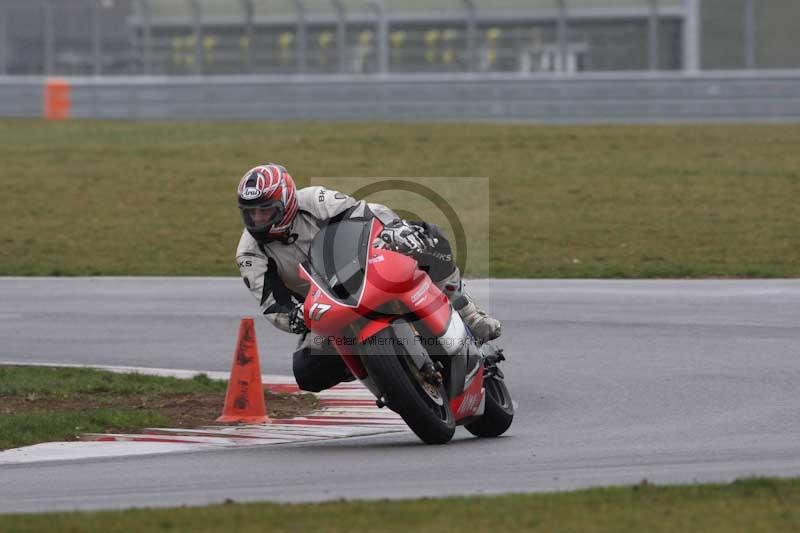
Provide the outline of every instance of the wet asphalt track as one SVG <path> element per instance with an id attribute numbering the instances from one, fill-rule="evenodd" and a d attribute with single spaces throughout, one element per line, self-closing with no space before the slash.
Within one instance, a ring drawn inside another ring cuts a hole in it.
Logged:
<path id="1" fill-rule="evenodd" d="M 45 464 L 0 466 L 0 512 L 193 504 L 234 500 L 304 501 L 343 498 L 407 498 L 421 496 L 555 490 L 600 485 L 636 483 L 644 478 L 656 482 L 725 481 L 748 475 L 800 475 L 800 281 L 512 281 L 472 282 L 476 293 L 504 323 L 504 342 L 510 359 L 505 368 L 511 389 L 519 405 L 517 417 L 507 437 L 490 441 L 475 440 L 461 428 L 451 445 L 424 447 L 411 434 L 323 443 Z M 225 370 L 229 367 L 239 317 L 257 310 L 239 279 L 54 279 L 0 278 L 0 361 L 60 362 Z M 264 373 L 289 373 L 292 339 L 264 323 L 257 326 Z"/>

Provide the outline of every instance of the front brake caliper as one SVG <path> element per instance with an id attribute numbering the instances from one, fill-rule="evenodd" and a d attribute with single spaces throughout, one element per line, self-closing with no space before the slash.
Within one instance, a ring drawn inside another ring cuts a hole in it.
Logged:
<path id="1" fill-rule="evenodd" d="M 442 383 L 443 379 L 441 374 L 430 360 L 427 360 L 424 364 L 420 371 L 421 376 L 427 381 L 438 385 Z"/>

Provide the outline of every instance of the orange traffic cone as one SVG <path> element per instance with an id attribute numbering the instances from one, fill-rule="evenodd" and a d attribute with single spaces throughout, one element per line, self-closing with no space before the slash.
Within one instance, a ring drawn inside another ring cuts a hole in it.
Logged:
<path id="1" fill-rule="evenodd" d="M 234 353 L 231 373 L 222 415 L 218 418 L 216 422 L 231 422 L 264 423 L 271 421 L 266 414 L 266 407 L 255 335 L 254 319 L 250 317 L 242 318 L 239 330 L 237 347 Z"/>

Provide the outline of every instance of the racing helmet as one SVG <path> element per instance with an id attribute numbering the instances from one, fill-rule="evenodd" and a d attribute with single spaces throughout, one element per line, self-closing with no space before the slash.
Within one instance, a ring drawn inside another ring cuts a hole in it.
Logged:
<path id="1" fill-rule="evenodd" d="M 298 208 L 296 186 L 293 179 L 283 166 L 270 163 L 252 168 L 241 179 L 238 188 L 238 205 L 245 228 L 259 243 L 287 238 Z"/>

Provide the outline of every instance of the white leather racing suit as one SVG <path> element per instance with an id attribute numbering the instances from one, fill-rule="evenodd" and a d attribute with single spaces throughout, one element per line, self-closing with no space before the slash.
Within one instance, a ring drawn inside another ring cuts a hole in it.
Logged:
<path id="1" fill-rule="evenodd" d="M 298 211 L 290 229 L 290 238 L 284 241 L 276 241 L 260 244 L 245 229 L 240 239 L 236 254 L 237 263 L 245 283 L 259 303 L 264 316 L 277 327 L 290 332 L 289 315 L 295 304 L 303 301 L 310 285 L 298 276 L 298 265 L 307 260 L 311 243 L 322 225 L 337 217 L 344 219 L 376 216 L 385 225 L 399 218 L 393 211 L 383 205 L 357 200 L 345 194 L 317 186 L 300 189 L 297 193 Z"/>

